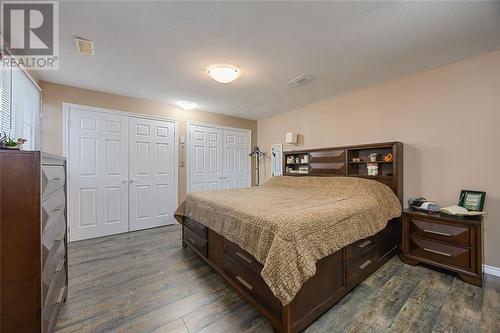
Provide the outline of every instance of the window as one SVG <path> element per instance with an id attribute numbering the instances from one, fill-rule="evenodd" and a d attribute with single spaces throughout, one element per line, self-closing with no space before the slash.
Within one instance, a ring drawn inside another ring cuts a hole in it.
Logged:
<path id="1" fill-rule="evenodd" d="M 39 118 L 41 105 L 40 104 L 41 93 L 39 88 L 26 73 L 21 67 L 14 67 L 2 66 L 0 69 L 0 110 L 1 114 L 0 121 L 0 130 L 17 140 L 19 138 L 23 138 L 27 140 L 23 149 L 30 150 L 38 148 L 38 138 Z"/>

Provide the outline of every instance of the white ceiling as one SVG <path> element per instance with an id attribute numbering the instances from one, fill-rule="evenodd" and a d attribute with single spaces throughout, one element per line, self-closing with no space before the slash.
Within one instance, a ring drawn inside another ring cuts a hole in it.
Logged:
<path id="1" fill-rule="evenodd" d="M 340 93 L 408 75 L 492 50 L 500 48 L 500 2 L 308 2 L 152 2 L 136 1 L 116 2 L 73 1 L 60 3 L 60 69 L 56 71 L 41 71 L 37 74 L 42 80 L 174 104 L 179 100 L 198 102 L 200 110 L 232 115 L 252 119 L 259 119 L 293 109 Z M 205 69 L 213 63 L 226 63 L 238 66 L 242 71 L 242 77 L 232 84 L 224 85 L 215 82 L 206 75 Z M 73 39 L 75 35 L 95 41 L 96 53 L 93 57 L 76 53 Z M 286 82 L 304 73 L 316 78 L 309 84 L 299 87 L 290 87 Z"/>

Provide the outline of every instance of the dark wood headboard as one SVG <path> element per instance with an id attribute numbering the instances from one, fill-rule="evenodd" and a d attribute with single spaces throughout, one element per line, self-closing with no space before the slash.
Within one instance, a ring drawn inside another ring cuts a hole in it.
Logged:
<path id="1" fill-rule="evenodd" d="M 403 144 L 400 142 L 385 142 L 361 145 L 334 147 L 289 151 L 284 152 L 283 164 L 284 176 L 346 176 L 359 177 L 371 179 L 381 182 L 389 186 L 403 203 Z M 367 162 L 370 162 L 368 155 L 373 153 L 379 154 L 377 156 L 378 170 L 379 174 L 375 176 L 368 176 Z M 383 158 L 389 154 L 392 154 L 392 160 L 387 161 Z M 290 161 L 293 156 L 294 162 Z M 300 159 L 298 164 L 296 158 Z M 353 158 L 358 160 L 353 161 Z"/>

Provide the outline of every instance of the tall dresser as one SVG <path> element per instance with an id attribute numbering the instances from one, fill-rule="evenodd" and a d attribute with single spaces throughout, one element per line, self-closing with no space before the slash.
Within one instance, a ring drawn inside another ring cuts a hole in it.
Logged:
<path id="1" fill-rule="evenodd" d="M 0 329 L 1 333 L 20 332 L 52 332 L 61 306 L 66 299 L 68 288 L 66 193 L 66 162 L 64 158 L 37 151 L 20 151 L 0 150 L 0 321 Z"/>

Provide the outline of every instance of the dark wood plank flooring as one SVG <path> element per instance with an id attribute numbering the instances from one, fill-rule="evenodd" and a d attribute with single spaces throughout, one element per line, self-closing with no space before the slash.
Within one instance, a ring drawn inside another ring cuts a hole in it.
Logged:
<path id="1" fill-rule="evenodd" d="M 71 243 L 69 249 L 69 296 L 61 312 L 56 328 L 57 333 L 76 332 L 215 332 L 272 332 L 270 325 L 254 308 L 243 300 L 210 268 L 190 250 L 181 248 L 181 236 L 180 225 L 171 226 Z M 423 267 L 405 265 L 395 257 L 386 264 L 307 329 L 307 333 L 322 332 L 500 332 L 500 278 L 487 276 L 484 289 L 471 286 L 452 276 Z"/>

